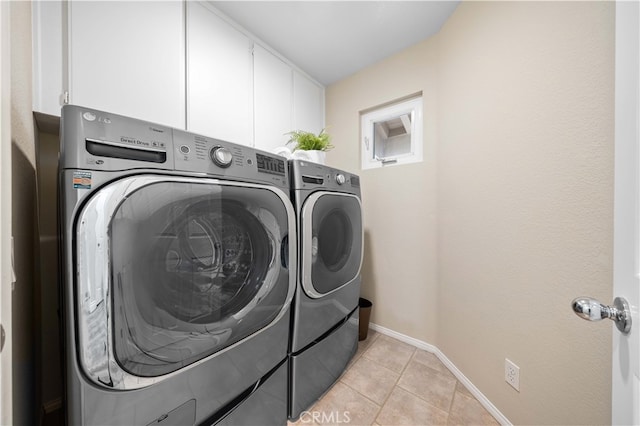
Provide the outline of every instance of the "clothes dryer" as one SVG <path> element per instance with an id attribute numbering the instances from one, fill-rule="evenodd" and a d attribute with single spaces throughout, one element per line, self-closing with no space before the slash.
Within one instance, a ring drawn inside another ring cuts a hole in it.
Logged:
<path id="1" fill-rule="evenodd" d="M 360 181 L 357 175 L 303 160 L 293 160 L 289 162 L 292 185 L 291 191 L 298 219 L 298 252 L 299 264 L 297 289 L 294 299 L 289 363 L 290 373 L 289 404 L 289 418 L 295 420 L 319 398 L 335 382 L 357 350 L 358 338 L 358 302 L 361 282 L 360 273 L 363 255 L 363 234 Z"/>
<path id="2" fill-rule="evenodd" d="M 249 148 L 167 127 L 78 106 L 64 106 L 61 119 L 60 194 L 62 257 L 62 304 L 65 351 L 66 419 L 72 425 L 225 424 L 286 424 L 287 414 L 287 356 L 291 305 L 296 279 L 295 250 L 288 250 L 288 241 L 296 241 L 295 214 L 289 198 L 288 168 L 284 158 Z"/>

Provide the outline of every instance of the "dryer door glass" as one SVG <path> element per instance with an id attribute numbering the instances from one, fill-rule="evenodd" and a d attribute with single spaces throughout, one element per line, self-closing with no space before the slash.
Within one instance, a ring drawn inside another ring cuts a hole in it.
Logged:
<path id="1" fill-rule="evenodd" d="M 140 184 L 141 178 L 135 178 L 138 188 L 120 197 L 117 191 L 106 200 L 107 204 L 116 198 L 118 204 L 113 210 L 108 227 L 110 261 L 113 353 L 118 366 L 130 374 L 141 377 L 154 377 L 169 373 L 215 353 L 268 326 L 286 310 L 291 291 L 286 261 L 289 216 L 281 197 L 267 188 L 239 184 L 209 183 L 177 178 L 173 181 L 157 180 Z M 133 178 L 128 188 L 134 186 Z"/>
<path id="2" fill-rule="evenodd" d="M 311 222 L 303 220 L 303 281 L 303 285 L 316 297 L 326 294 L 347 284 L 357 277 L 360 271 L 362 259 L 362 243 L 363 235 L 361 211 L 361 206 L 358 198 L 349 194 L 326 193 L 313 194 L 304 206 L 305 212 L 311 212 Z"/>

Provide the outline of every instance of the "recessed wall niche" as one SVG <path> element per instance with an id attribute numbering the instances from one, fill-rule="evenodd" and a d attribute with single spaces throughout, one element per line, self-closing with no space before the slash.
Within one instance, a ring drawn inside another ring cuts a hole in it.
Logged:
<path id="1" fill-rule="evenodd" d="M 361 163 L 362 169 L 367 169 L 419 162 L 423 161 L 423 108 L 422 93 L 366 110 L 361 112 Z"/>

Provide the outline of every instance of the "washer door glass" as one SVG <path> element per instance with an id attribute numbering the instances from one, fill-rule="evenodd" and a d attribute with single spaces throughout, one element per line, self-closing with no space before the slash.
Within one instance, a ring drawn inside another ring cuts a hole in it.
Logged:
<path id="1" fill-rule="evenodd" d="M 338 289 L 354 280 L 359 275 L 362 259 L 362 248 L 363 236 L 361 206 L 359 199 L 355 195 L 324 192 L 320 192 L 310 195 L 303 207 L 302 258 L 303 286 L 306 292 L 312 297 L 320 297 Z"/>
<path id="2" fill-rule="evenodd" d="M 124 197 L 118 191 L 103 196 L 107 204 L 120 198 L 110 215 L 108 226 L 108 243 L 110 258 L 111 304 L 113 353 L 116 362 L 125 372 L 138 377 L 153 377 L 167 374 L 217 352 L 264 328 L 277 319 L 286 308 L 291 295 L 286 256 L 289 227 L 289 214 L 281 196 L 268 188 L 241 184 L 203 182 L 186 179 L 153 179 L 145 184 L 136 178 L 137 189 L 131 190 L 130 184 Z M 91 320 L 87 319 L 87 330 L 92 327 Z M 118 188 L 126 188 L 120 181 Z"/>

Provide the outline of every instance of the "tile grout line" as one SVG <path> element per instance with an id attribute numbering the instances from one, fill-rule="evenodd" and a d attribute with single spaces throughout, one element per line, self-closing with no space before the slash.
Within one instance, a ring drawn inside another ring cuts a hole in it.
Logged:
<path id="1" fill-rule="evenodd" d="M 374 418 L 374 423 L 376 422 L 377 416 L 382 408 L 382 405 L 379 405 L 379 404 L 360 392 L 359 391 L 348 384 L 344 382 L 340 381 L 340 383 L 352 390 L 358 394 L 378 407 L 379 407 Z"/>
<path id="2" fill-rule="evenodd" d="M 449 420 L 451 405 L 448 412 L 434 405 L 430 402 L 425 400 L 425 399 L 413 392 L 399 385 L 397 387 L 401 389 L 411 395 L 415 397 L 426 404 L 435 409 L 446 413 L 448 422 L 448 418 Z M 454 392 L 454 397 L 455 395 L 455 390 Z"/>
<path id="3" fill-rule="evenodd" d="M 418 348 L 412 347 L 413 351 L 411 355 L 402 369 L 397 378 L 393 386 L 381 405 L 380 404 L 380 409 L 375 418 L 374 422 L 379 424 L 377 421 L 380 413 L 389 399 L 392 394 L 394 389 L 399 386 L 398 384 L 403 375 L 412 359 L 414 358 Z M 376 361 L 370 360 L 374 363 Z M 396 340 L 398 339 L 393 339 Z"/>
<path id="4" fill-rule="evenodd" d="M 381 334 L 381 333 L 376 332 L 376 336 L 363 353 L 357 358 L 359 359 L 364 357 L 369 361 L 385 369 L 394 373 L 398 374 L 398 378 L 395 380 L 394 384 L 389 393 L 385 398 L 383 402 L 379 404 L 360 392 L 341 380 L 340 379 L 341 383 L 353 390 L 360 395 L 373 403 L 377 406 L 380 406 L 373 421 L 372 425 L 377 422 L 378 417 L 393 391 L 409 363 L 414 356 L 417 349 L 418 348 L 412 347 L 412 354 L 400 373 L 392 370 L 365 356 L 367 352 L 371 349 Z"/>
<path id="5" fill-rule="evenodd" d="M 456 388 L 458 381 L 456 377 L 452 375 L 452 377 L 455 381 L 453 393 L 449 407 L 446 411 L 436 406 L 422 397 L 400 385 L 399 382 L 409 365 L 415 358 L 420 348 L 413 347 L 413 353 L 403 368 L 391 391 L 381 406 L 381 409 L 387 401 L 395 388 L 399 388 L 417 398 L 421 401 L 433 408 L 446 413 L 448 423 L 453 405 L 453 400 L 457 391 Z M 417 361 L 416 362 L 420 365 L 440 375 L 444 375 L 446 374 Z M 392 337 L 386 336 L 401 343 L 404 343 Z M 366 358 L 373 362 L 380 365 L 373 360 Z M 439 358 L 437 362 L 441 362 Z"/>
<path id="6" fill-rule="evenodd" d="M 512 426 L 512 423 L 498 409 L 456 366 L 438 347 L 433 345 L 392 330 L 374 323 L 370 323 L 370 328 L 381 334 L 426 351 L 435 355 L 456 378 L 461 385 L 469 392 L 498 423 L 502 425 Z"/>
<path id="7" fill-rule="evenodd" d="M 373 404 L 378 407 L 372 424 L 379 424 L 377 420 L 388 401 L 394 390 L 399 389 L 411 395 L 434 409 L 438 410 L 446 415 L 446 425 L 450 422 L 455 399 L 458 395 L 464 393 L 457 390 L 458 383 L 465 387 L 435 353 L 419 348 L 413 345 L 407 344 L 411 347 L 411 354 L 399 373 L 383 365 L 366 355 L 379 340 L 381 335 L 383 335 L 394 343 L 408 344 L 407 343 L 390 336 L 378 332 L 359 356 L 354 358 L 350 365 L 349 370 L 364 357 L 367 362 L 371 362 L 380 368 L 387 371 L 398 375 L 393 384 L 390 391 L 380 404 L 370 398 L 342 380 L 347 370 L 339 377 L 339 382 Z M 421 396 L 403 387 L 399 383 L 412 361 L 414 361 L 422 367 L 427 368 L 434 373 L 440 375 L 447 376 L 447 374 L 437 369 L 416 360 L 419 349 L 435 356 L 437 360 L 449 371 L 452 379 L 454 379 L 454 385 L 452 397 L 447 411 L 432 404 Z M 478 400 L 473 396 L 464 395 L 465 398 L 474 399 Z M 492 416 L 491 413 L 487 413 Z"/>
<path id="8" fill-rule="evenodd" d="M 373 421 L 375 422 L 379 413 L 382 408 L 382 405 L 380 405 L 345 382 L 344 383 L 343 379 L 346 374 L 360 359 L 364 357 L 370 361 L 375 362 L 364 356 L 371 348 L 375 343 L 380 335 L 381 334 L 376 332 L 376 336 L 368 343 L 367 347 L 358 357 L 354 357 L 350 363 L 352 365 L 341 374 L 336 383 L 338 382 L 352 390 L 367 400 L 374 404 L 378 408 L 375 416 Z M 319 399 L 316 403 L 320 401 Z M 332 387 L 336 385 L 334 384 Z"/>
<path id="9" fill-rule="evenodd" d="M 360 392 L 349 385 L 341 381 L 345 386 L 347 386 L 366 399 L 372 402 L 379 407 L 373 420 L 372 424 L 377 423 L 377 419 L 384 405 L 387 401 L 393 390 L 393 386 L 391 391 L 389 394 L 381 404 L 379 404 Z M 369 361 L 374 363 L 381 367 L 394 373 L 396 372 L 385 367 L 373 360 L 365 356 L 367 352 L 371 349 L 380 336 L 380 333 L 376 332 L 376 336 L 358 358 L 359 359 L 364 357 Z M 402 373 L 400 373 L 394 384 L 394 388 L 395 387 Z"/>

